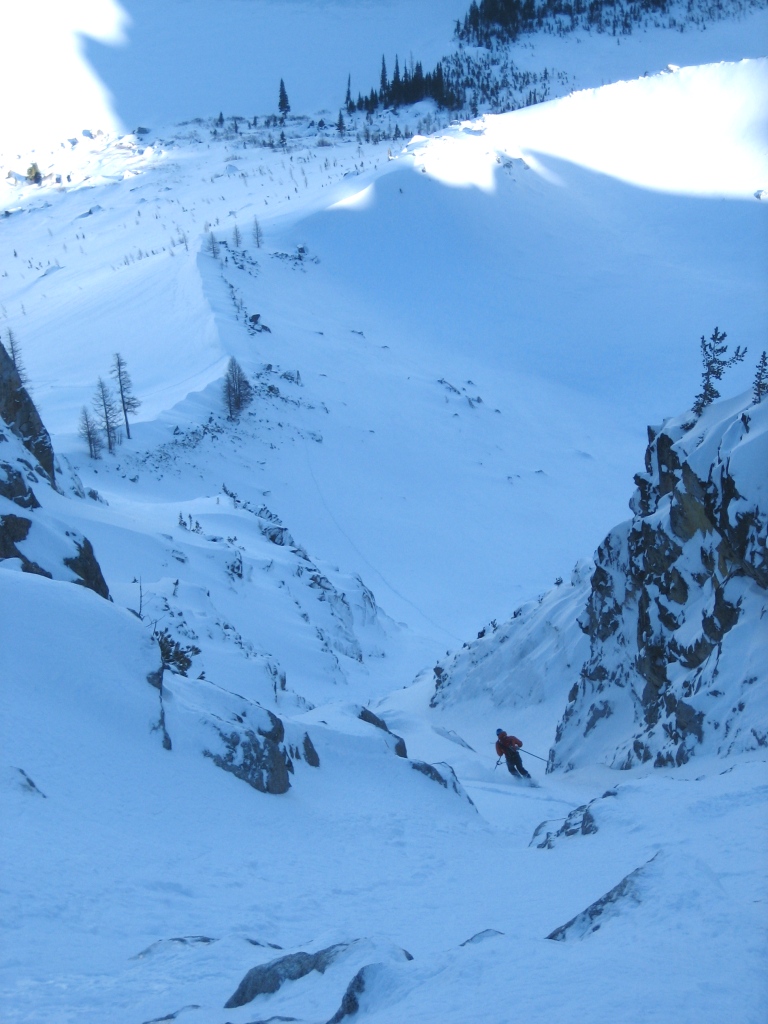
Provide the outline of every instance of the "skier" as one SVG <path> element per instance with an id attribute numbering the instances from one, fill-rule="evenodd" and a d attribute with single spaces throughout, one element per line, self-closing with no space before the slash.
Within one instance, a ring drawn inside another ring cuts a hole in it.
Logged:
<path id="1" fill-rule="evenodd" d="M 497 729 L 496 751 L 499 757 L 504 757 L 509 771 L 513 776 L 518 777 L 530 778 L 530 775 L 523 765 L 520 757 L 519 750 L 522 746 L 522 741 L 512 735 L 508 734 L 503 729 Z"/>

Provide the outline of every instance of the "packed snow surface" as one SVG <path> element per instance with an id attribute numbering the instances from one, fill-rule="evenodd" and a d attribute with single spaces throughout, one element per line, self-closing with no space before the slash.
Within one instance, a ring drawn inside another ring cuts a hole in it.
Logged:
<path id="1" fill-rule="evenodd" d="M 679 769 L 613 771 L 599 764 L 545 777 L 564 677 L 581 655 L 561 590 L 542 597 L 550 652 L 527 662 L 533 631 L 464 697 L 432 709 L 435 661 L 563 576 L 584 589 L 595 544 L 622 518 L 645 443 L 645 428 L 689 406 L 699 381 L 698 339 L 716 324 L 750 353 L 722 387 L 745 392 L 765 338 L 767 246 L 766 66 L 754 37 L 765 11 L 700 32 L 658 33 L 618 42 L 581 35 L 558 50 L 586 91 L 517 112 L 449 126 L 432 106 L 350 118 L 340 136 L 330 95 L 375 84 L 381 49 L 419 45 L 418 58 L 440 57 L 452 29 L 431 5 L 222 3 L 220 24 L 203 1 L 162 5 L 128 0 L 122 6 L 83 4 L 58 9 L 70 28 L 115 42 L 122 31 L 144 46 L 92 53 L 114 101 L 90 78 L 73 128 L 54 118 L 33 144 L 10 131 L 3 139 L 1 328 L 18 336 L 35 399 L 59 457 L 59 491 L 35 485 L 44 558 L 58 558 L 63 528 L 90 538 L 114 603 L 68 581 L 22 574 L 18 558 L 1 561 L 3 1020 L 130 1024 L 167 1019 L 203 1024 L 278 1019 L 325 1022 L 356 1002 L 360 1021 L 676 1021 L 761 1023 L 765 1005 L 765 761 L 758 753 L 700 758 Z M 294 766 L 289 792 L 270 796 L 216 765 L 214 741 L 267 718 L 280 716 Z M 126 359 L 142 408 L 117 453 L 89 461 L 76 422 L 116 351 Z M 360 63 L 314 56 L 292 81 L 278 47 L 253 43 L 254 91 L 244 94 L 242 63 L 226 64 L 227 47 L 246 48 L 249 17 L 273 26 L 292 36 L 304 18 Z M 496 727 L 521 735 L 536 789 L 493 767 Z M 220 383 L 233 355 L 253 382 L 254 402 L 229 421 Z M 191 649 L 192 668 L 156 687 L 158 630 Z M 279 960 L 280 985 L 239 1007 L 230 1002 L 249 970 Z M 294 115 L 265 124 L 282 76 L 289 88 Z M 306 733 L 320 762 L 298 755 Z M 172 71 L 157 69 L 174 38 Z M 535 39 L 547 59 L 561 43 Z M 35 159 L 43 184 L 24 180 Z M 370 51 L 347 47 L 365 34 Z"/>

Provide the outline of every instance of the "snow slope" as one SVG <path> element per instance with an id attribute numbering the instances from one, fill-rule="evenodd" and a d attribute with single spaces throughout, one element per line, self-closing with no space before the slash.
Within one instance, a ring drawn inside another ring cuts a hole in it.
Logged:
<path id="1" fill-rule="evenodd" d="M 754 95 L 765 87 L 764 59 L 666 73 L 414 139 L 401 152 L 393 136 L 437 125 L 429 105 L 356 123 L 344 139 L 301 116 L 253 128 L 204 121 L 134 136 L 90 133 L 40 162 L 43 186 L 5 183 L 0 314 L 20 339 L 33 389 L 65 473 L 79 472 L 87 497 L 41 489 L 37 523 L 60 522 L 92 541 L 114 602 L 62 580 L 40 579 L 1 561 L 3 903 L 2 1015 L 6 1020 L 250 1022 L 259 1019 L 420 1021 L 683 1020 L 760 1022 L 765 1008 L 765 763 L 758 749 L 673 768 L 642 765 L 620 773 L 598 763 L 544 777 L 545 758 L 583 640 L 564 634 L 571 592 L 586 591 L 587 566 L 541 600 L 542 631 L 527 603 L 519 621 L 522 645 L 502 651 L 472 697 L 431 708 L 437 659 L 568 572 L 622 515 L 647 424 L 685 405 L 698 384 L 697 338 L 717 324 L 755 357 L 765 318 L 765 152 Z M 129 443 L 92 464 L 74 432 L 78 414 L 117 350 L 127 359 L 142 406 Z M 492 764 L 495 727 L 521 734 L 538 788 L 524 787 Z M 290 788 L 280 795 L 256 791 L 259 736 L 291 760 Z M 230 355 L 242 362 L 255 397 L 237 421 L 226 420 L 220 382 Z M 190 651 L 187 677 L 167 670 L 157 690 L 158 630 Z M 247 971 L 276 961 L 277 990 L 232 1005 Z M 666 130 L 625 132 L 621 151 L 603 141 L 620 130 L 626 103 Z M 733 369 L 727 387 L 746 388 L 754 363 Z M 718 120 L 701 116 L 713 94 L 724 99 Z M 510 701 L 503 683 L 513 670 L 523 685 Z M 704 160 L 715 144 L 740 159 Z M 742 35 L 732 55 L 739 59 L 756 44 Z M 206 116 L 224 106 L 206 87 Z M 250 233 L 255 214 L 265 235 L 260 249 Z M 216 258 L 205 247 L 212 231 L 221 248 Z"/>

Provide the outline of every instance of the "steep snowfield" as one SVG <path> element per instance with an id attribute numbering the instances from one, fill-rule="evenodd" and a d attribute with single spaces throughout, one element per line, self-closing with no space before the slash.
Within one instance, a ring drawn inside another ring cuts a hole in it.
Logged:
<path id="1" fill-rule="evenodd" d="M 575 109 L 572 138 L 593 137 L 619 120 L 624 87 L 618 87 L 487 120 L 485 128 L 456 129 L 433 141 L 412 143 L 400 158 L 387 163 L 384 146 L 348 141 L 318 149 L 312 130 L 296 123 L 287 153 L 215 139 L 204 125 L 149 155 L 126 149 L 129 167 L 142 158 L 146 172 L 115 182 L 115 143 L 106 146 L 112 184 L 95 174 L 81 189 L 40 193 L 4 223 L 5 244 L 14 252 L 3 290 L 6 313 L 20 333 L 42 415 L 56 436 L 70 430 L 115 350 L 126 358 L 143 405 L 136 446 L 120 449 L 121 474 L 136 476 L 134 453 L 172 440 L 169 432 L 221 413 L 217 384 L 232 353 L 250 370 L 270 364 L 280 373 L 301 373 L 302 391 L 283 384 L 288 401 L 264 395 L 245 419 L 259 434 L 247 461 L 249 486 L 271 491 L 271 506 L 315 556 L 359 573 L 388 612 L 452 643 L 552 580 L 593 548 L 605 519 L 619 520 L 644 426 L 674 412 L 697 385 L 697 337 L 717 322 L 737 341 L 758 350 L 765 315 L 763 205 L 752 196 L 739 202 L 668 194 L 667 150 L 657 149 L 652 191 L 599 174 L 606 146 L 588 171 L 560 144 L 561 159 L 529 154 L 548 138 L 557 150 L 561 119 Z M 675 119 L 686 96 L 697 113 L 695 80 L 708 95 L 718 74 L 732 107 L 747 104 L 764 76 L 764 61 L 665 75 L 635 85 L 661 109 L 664 94 Z M 742 117 L 726 139 L 727 148 L 750 144 L 753 192 L 767 180 L 757 121 Z M 176 498 L 219 494 L 222 481 L 240 494 L 239 467 L 224 477 L 215 459 L 210 478 L 196 453 L 194 474 Z M 236 223 L 255 266 L 198 252 L 208 224 L 229 244 Z M 266 248 L 257 251 L 248 235 L 255 213 L 263 224 Z M 711 138 L 698 115 L 697 153 L 703 166 Z M 243 320 L 257 312 L 272 333 L 248 334 Z M 700 171 L 691 188 L 717 192 L 718 180 Z M 443 184 L 447 166 L 452 182 L 481 180 L 489 190 Z M 114 464 L 107 462 L 89 482 L 100 491 Z M 62 451 L 83 450 L 71 436 L 56 442 Z M 735 388 L 749 380 L 747 366 L 733 372 Z M 309 260 L 294 260 L 297 245 L 309 246 Z M 157 419 L 192 392 L 200 396 Z M 251 133 L 257 144 L 273 130 Z M 557 528 L 567 508 L 568 531 Z M 458 527 L 466 543 L 452 544 Z"/>
<path id="2" fill-rule="evenodd" d="M 35 529 L 61 524 L 91 539 L 114 602 L 70 583 L 21 573 L 18 558 L 0 562 L 2 896 L 6 906 L 1 1011 L 5 1021 L 242 1023 L 265 1019 L 406 1021 L 723 1021 L 759 1024 L 764 1014 L 766 777 L 762 750 L 697 758 L 677 769 L 644 764 L 620 773 L 599 762 L 545 777 L 543 761 L 589 642 L 572 629 L 572 609 L 589 591 L 589 555 L 610 525 L 623 519 L 647 424 L 687 405 L 698 384 L 698 338 L 716 323 L 751 353 L 723 386 L 744 390 L 764 340 L 765 203 L 755 197 L 768 180 L 762 121 L 765 59 L 663 73 L 408 141 L 436 121 L 430 106 L 383 116 L 368 129 L 388 136 L 366 142 L 362 118 L 343 139 L 303 118 L 253 129 L 202 122 L 139 136 L 85 135 L 40 162 L 44 185 L 4 184 L 0 326 L 18 335 L 36 399 L 63 469 L 61 491 L 38 487 Z M 142 406 L 129 443 L 91 463 L 74 427 L 115 350 L 126 357 Z M 524 786 L 493 765 L 497 725 L 521 735 L 538 789 Z M 235 423 L 226 419 L 220 380 L 233 354 L 253 381 L 255 399 Z M 753 44 L 726 22 L 670 47 L 666 61 L 730 34 L 732 43 L 707 58 L 743 57 Z M 489 620 L 486 635 L 454 658 L 467 690 L 434 692 L 435 669 Z M 157 676 L 159 630 L 190 651 L 189 674 Z M 233 996 L 249 970 L 275 961 L 272 989 L 239 1006 Z M 257 791 L 255 783 L 289 758 L 293 771 L 281 796 Z M 206 116 L 228 105 L 205 85 Z M 758 489 L 761 466 L 738 467 Z M 255 214 L 265 235 L 260 249 L 250 234 Z M 400 18 L 409 4 L 370 8 Z M 221 245 L 217 259 L 205 249 L 211 230 Z M 754 664 L 765 644 L 755 624 Z"/>

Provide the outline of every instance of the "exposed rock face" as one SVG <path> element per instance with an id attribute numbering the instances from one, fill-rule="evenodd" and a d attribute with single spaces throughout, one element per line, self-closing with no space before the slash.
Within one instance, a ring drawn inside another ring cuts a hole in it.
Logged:
<path id="1" fill-rule="evenodd" d="M 646 864 L 627 875 L 614 887 L 579 914 L 550 933 L 547 938 L 556 941 L 563 941 L 582 938 L 599 930 L 605 921 L 625 911 L 628 907 L 639 906 L 643 901 L 643 882 L 650 866 L 659 854 Z"/>
<path id="2" fill-rule="evenodd" d="M 289 772 L 293 771 L 292 762 L 283 744 L 284 728 L 281 719 L 265 709 L 260 709 L 270 720 L 265 726 L 227 730 L 216 728 L 224 748 L 224 753 L 205 751 L 206 756 L 210 757 L 216 765 L 233 774 L 261 792 L 275 794 L 285 793 L 290 787 Z"/>
<path id="3" fill-rule="evenodd" d="M 542 849 L 553 849 L 560 839 L 569 838 L 580 835 L 584 836 L 594 834 L 599 831 L 598 823 L 595 816 L 595 807 L 600 801 L 616 796 L 616 790 L 608 790 L 601 797 L 591 801 L 587 804 L 578 806 L 568 814 L 561 825 L 555 829 L 549 831 L 550 821 L 543 821 L 535 830 L 529 845 Z"/>
<path id="4" fill-rule="evenodd" d="M 411 767 L 447 790 L 456 794 L 474 807 L 474 803 L 460 783 L 452 767 L 444 762 L 434 765 L 419 761 L 411 761 Z"/>
<path id="5" fill-rule="evenodd" d="M 40 502 L 54 485 L 54 456 L 49 436 L 8 354 L 0 343 L 0 562 L 7 559 L 17 560 L 22 571 L 78 583 L 109 599 L 109 590 L 89 540 L 48 515 Z M 20 516 L 15 509 L 28 513 Z"/>
<path id="6" fill-rule="evenodd" d="M 35 406 L 21 381 L 13 362 L 3 345 L 0 342 L 0 418 L 20 440 L 46 474 L 50 483 L 54 484 L 54 456 L 50 437 L 42 422 Z"/>
<path id="7" fill-rule="evenodd" d="M 78 578 L 74 581 L 92 590 L 104 598 L 109 598 L 109 592 L 99 564 L 96 558 L 90 541 L 84 537 L 79 538 L 70 531 L 67 532 L 72 538 L 78 554 L 63 559 L 64 564 L 74 572 Z"/>
<path id="8" fill-rule="evenodd" d="M 342 952 L 348 948 L 348 943 L 340 943 L 314 953 L 300 952 L 289 954 L 278 958 L 266 964 L 257 966 L 247 972 L 235 992 L 225 1004 L 225 1008 L 233 1008 L 242 1006 L 254 1000 L 257 996 L 275 993 L 287 981 L 295 981 L 314 971 L 323 974 Z"/>
<path id="9" fill-rule="evenodd" d="M 385 721 L 376 715 L 367 708 L 363 706 L 358 715 L 359 719 L 384 731 L 395 740 L 394 749 L 395 754 L 400 757 L 407 758 L 407 751 L 405 741 L 399 736 L 391 732 Z"/>
<path id="10" fill-rule="evenodd" d="M 764 708 L 768 678 L 768 629 L 760 619 L 768 608 L 768 403 L 737 409 L 731 402 L 709 408 L 696 424 L 670 420 L 659 430 L 650 429 L 645 472 L 636 476 L 637 490 L 630 503 L 634 518 L 611 531 L 598 550 L 590 594 L 580 624 L 590 641 L 590 653 L 559 724 L 548 770 L 598 760 L 624 769 L 646 761 L 658 766 L 683 764 L 701 747 L 718 754 L 768 745 Z"/>

